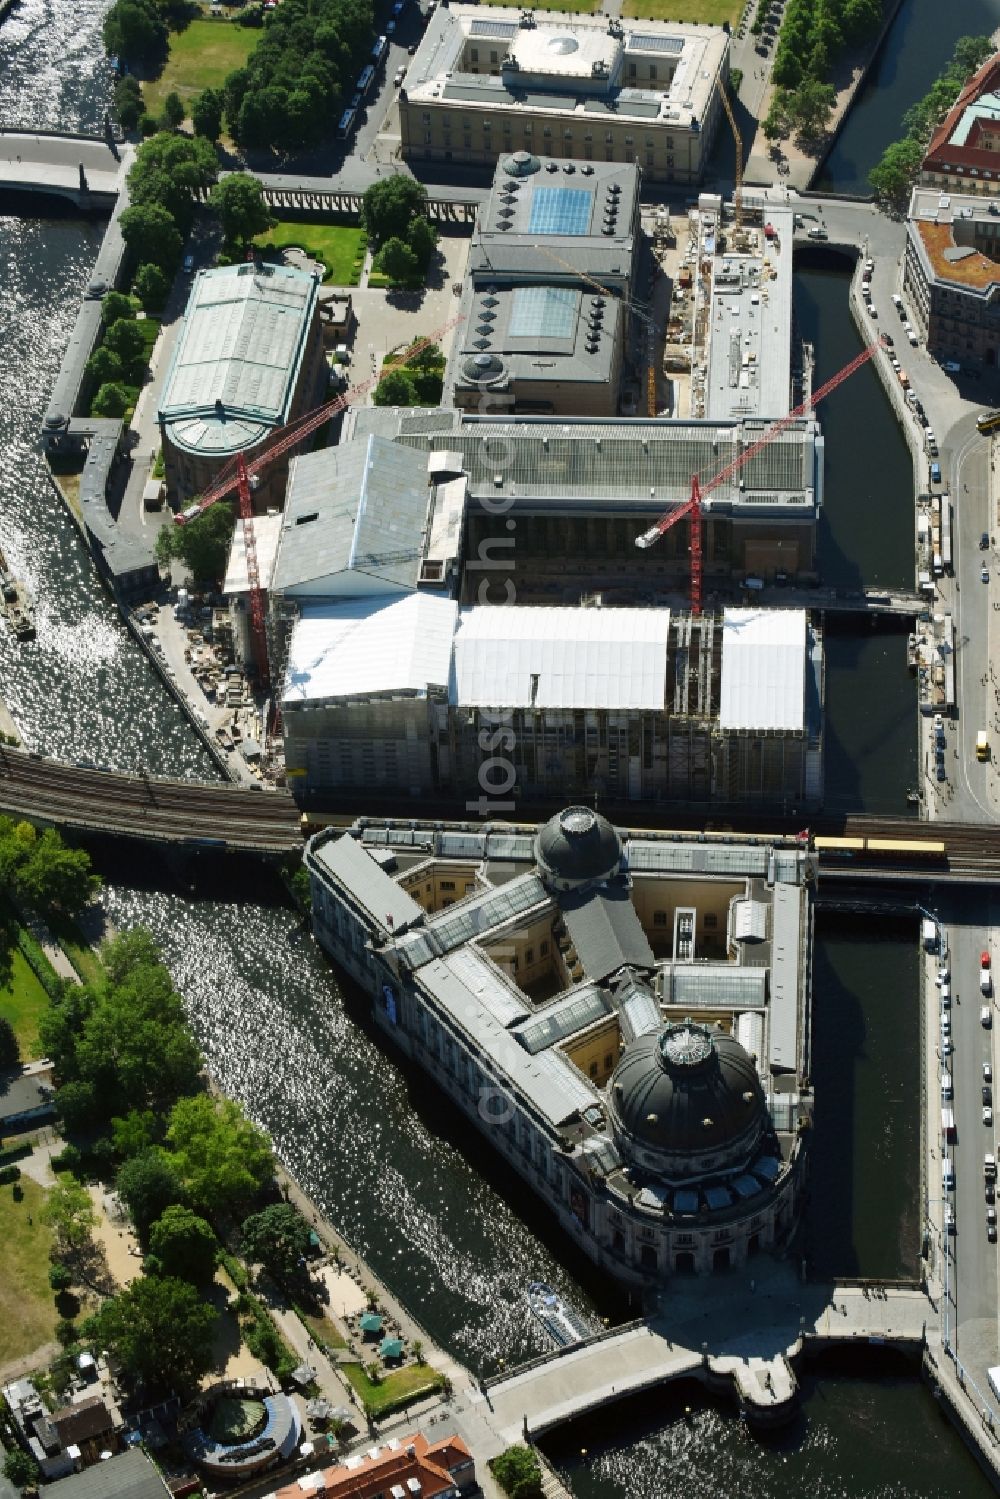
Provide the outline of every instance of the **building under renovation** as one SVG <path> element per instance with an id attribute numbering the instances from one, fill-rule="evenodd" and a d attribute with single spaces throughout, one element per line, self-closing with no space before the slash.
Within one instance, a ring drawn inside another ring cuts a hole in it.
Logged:
<path id="1" fill-rule="evenodd" d="M 295 786 L 313 795 L 376 788 L 388 795 L 453 799 L 503 812 L 525 800 L 599 794 L 614 801 L 692 801 L 805 807 L 821 800 L 823 664 L 820 638 L 802 610 L 730 609 L 696 618 L 664 609 L 503 606 L 462 607 L 444 594 L 420 590 L 401 595 L 302 604 L 291 636 L 281 702 L 286 766 Z"/>
<path id="2" fill-rule="evenodd" d="M 505 575 L 515 576 L 518 599 L 543 598 L 547 588 L 626 589 L 652 597 L 684 586 L 689 570 L 688 525 L 676 526 L 644 554 L 634 542 L 661 514 L 689 499 L 693 473 L 704 482 L 729 467 L 773 429 L 766 417 L 666 421 L 637 418 L 600 422 L 577 418 L 536 417 L 494 418 L 448 410 L 424 411 L 371 408 L 356 412 L 356 432 L 375 432 L 422 453 L 466 479 L 465 550 L 466 598 L 477 598 L 484 575 L 493 583 L 492 601 L 505 597 Z M 823 491 L 823 438 L 815 418 L 798 416 L 706 496 L 702 522 L 706 587 L 747 574 L 772 578 L 778 573 L 806 581 L 815 578 L 817 526 Z"/>
<path id="3" fill-rule="evenodd" d="M 463 286 L 461 313 L 445 380 L 446 395 L 455 406 L 476 411 L 616 415 L 640 230 L 638 168 L 621 164 L 560 161 L 521 151 L 500 158 L 489 198 L 478 213 Z"/>
<path id="4" fill-rule="evenodd" d="M 583 805 L 570 807 L 539 828 L 501 823 L 442 829 L 441 824 L 361 821 L 346 833 L 331 829 L 314 837 L 306 850 L 315 937 L 333 960 L 369 993 L 377 1026 L 477 1128 L 596 1265 L 627 1287 L 656 1289 L 676 1275 L 741 1269 L 760 1252 L 782 1252 L 794 1230 L 801 1202 L 812 1095 L 810 1085 L 811 854 L 797 842 L 623 832 Z"/>

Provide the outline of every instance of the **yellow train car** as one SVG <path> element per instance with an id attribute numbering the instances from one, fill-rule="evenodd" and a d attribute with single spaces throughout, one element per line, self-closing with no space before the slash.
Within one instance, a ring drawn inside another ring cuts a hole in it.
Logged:
<path id="1" fill-rule="evenodd" d="M 865 847 L 865 840 L 861 838 L 817 836 L 813 839 L 816 852 L 820 857 L 839 858 L 852 858 L 863 854 Z"/>
<path id="2" fill-rule="evenodd" d="M 928 840 L 905 840 L 868 838 L 867 843 L 867 854 L 876 858 L 898 859 L 907 862 L 944 862 L 946 855 L 946 846 L 943 842 Z"/>

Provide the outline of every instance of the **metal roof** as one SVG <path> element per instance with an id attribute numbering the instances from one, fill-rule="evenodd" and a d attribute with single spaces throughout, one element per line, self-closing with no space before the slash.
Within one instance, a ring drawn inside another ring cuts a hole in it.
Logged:
<path id="1" fill-rule="evenodd" d="M 625 855 L 629 870 L 634 873 L 697 873 L 715 875 L 763 876 L 767 874 L 769 858 L 767 845 L 755 846 L 748 844 L 725 844 L 714 842 L 658 842 L 629 839 L 626 844 Z"/>
<path id="2" fill-rule="evenodd" d="M 801 917 L 803 891 L 798 885 L 776 883 L 773 893 L 772 916 L 772 956 L 769 1028 L 769 1061 L 771 1066 L 794 1070 L 797 1066 L 796 1043 L 802 950 Z"/>
<path id="3" fill-rule="evenodd" d="M 601 1101 L 601 1096 L 559 1049 L 531 1056 L 481 1000 L 475 985 L 479 980 L 486 989 L 495 981 L 493 971 L 482 955 L 473 951 L 437 959 L 425 965 L 416 977 L 416 985 L 446 1014 L 453 1029 L 468 1038 L 472 1052 L 483 1071 L 506 1081 L 553 1129 Z"/>
<path id="4" fill-rule="evenodd" d="M 301 590 L 339 594 L 346 588 L 353 594 L 416 588 L 431 494 L 425 466 L 414 462 L 412 452 L 386 439 L 371 435 L 295 458 L 290 467 L 273 586 L 274 591 L 293 595 Z M 344 573 L 357 574 L 357 578 L 344 579 Z"/>
<path id="5" fill-rule="evenodd" d="M 424 918 L 423 908 L 371 857 L 368 851 L 348 833 L 339 838 L 323 842 L 311 852 L 311 857 L 321 870 L 346 891 L 349 896 L 383 933 L 401 932 Z"/>
<path id="6" fill-rule="evenodd" d="M 665 609 L 605 609 L 485 606 L 460 612 L 449 691 L 452 704 L 466 707 L 646 709 L 664 709 L 670 611 Z"/>
<path id="7" fill-rule="evenodd" d="M 198 272 L 161 396 L 159 414 L 174 445 L 193 451 L 217 455 L 235 452 L 258 441 L 267 431 L 287 420 L 304 349 L 317 304 L 318 284 L 313 276 L 282 266 L 246 263 Z"/>
<path id="8" fill-rule="evenodd" d="M 654 970 L 655 958 L 624 883 L 619 883 L 589 890 L 585 894 L 564 896 L 560 902 L 564 922 L 587 977 L 597 983 L 626 966 Z"/>
<path id="9" fill-rule="evenodd" d="M 595 985 L 584 985 L 573 989 L 547 1006 L 542 1014 L 528 1019 L 512 1032 L 527 1052 L 535 1054 L 580 1031 L 596 1021 L 611 1014 L 611 1006 L 601 989 Z"/>
<path id="10" fill-rule="evenodd" d="M 729 1008 L 763 1008 L 766 1003 L 767 985 L 767 969 L 763 967 L 742 967 L 732 964 L 677 964 L 669 972 L 669 978 L 665 986 L 665 997 L 674 1005 L 708 1005 Z"/>
<path id="11" fill-rule="evenodd" d="M 753 415 L 772 419 L 783 417 L 789 412 L 791 385 L 793 222 L 792 209 L 768 204 L 765 215 L 777 233 L 766 239 L 761 229 L 751 231 L 757 243 L 756 253 L 713 255 L 706 393 L 708 417 L 714 421 Z"/>
<path id="12" fill-rule="evenodd" d="M 723 730 L 802 730 L 804 726 L 807 624 L 806 611 L 792 609 L 734 608 L 724 610 L 720 707 L 720 725 Z"/>
<path id="13" fill-rule="evenodd" d="M 430 688 L 445 688 L 448 683 L 457 606 L 453 600 L 432 594 L 412 593 L 393 598 L 369 597 L 332 604 L 304 604 L 292 632 L 282 695 L 284 706 L 357 698 L 368 699 L 383 694 L 425 696 Z"/>
<path id="14" fill-rule="evenodd" d="M 166 1499 L 170 1492 L 153 1463 L 141 1449 L 134 1448 L 46 1486 L 46 1494 L 58 1499 Z"/>

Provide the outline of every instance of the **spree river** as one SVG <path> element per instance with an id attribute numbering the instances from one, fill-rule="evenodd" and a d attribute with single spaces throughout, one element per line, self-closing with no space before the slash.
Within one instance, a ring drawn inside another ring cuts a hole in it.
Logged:
<path id="1" fill-rule="evenodd" d="M 522 1297 L 526 1281 L 540 1276 L 612 1321 L 624 1314 L 623 1299 L 593 1274 L 521 1185 L 423 1080 L 391 1059 L 370 1033 L 362 1001 L 340 989 L 269 873 L 253 863 L 203 855 L 191 860 L 136 853 L 122 845 L 96 848 L 108 920 L 118 928 L 142 921 L 158 936 L 217 1078 L 270 1130 L 284 1159 L 326 1212 L 440 1342 L 480 1374 L 522 1358 L 540 1346 Z M 191 775 L 211 773 L 199 745 L 120 626 L 50 485 L 35 442 L 38 421 L 96 249 L 100 226 L 70 219 L 5 216 L 0 204 L 0 264 L 3 268 L 0 543 L 38 600 L 38 641 L 17 651 L 0 634 L 0 684 L 30 745 L 70 758 Z M 922 1387 L 895 1367 L 861 1368 L 804 1375 L 804 1420 L 774 1444 L 751 1441 L 729 1406 L 688 1395 L 695 1413 L 686 1420 L 680 1391 L 564 1439 L 554 1454 L 580 1495 L 764 1499 L 851 1495 L 919 1499 L 986 1494 L 988 1487 Z M 916 1263 L 915 1196 L 881 1191 L 886 1175 L 903 1184 L 914 1175 L 917 1083 L 916 1051 L 900 1045 L 896 1018 L 915 981 L 915 934 L 906 927 L 866 938 L 824 920 L 818 932 L 816 1032 L 822 1047 L 815 1145 L 831 1187 L 822 1214 L 810 1217 L 807 1250 L 821 1270 L 866 1275 L 911 1274 Z M 63 4 L 24 0 L 0 32 L 0 124 L 93 128 L 103 117 L 109 82 L 99 43 L 100 0 Z M 843 279 L 820 272 L 799 277 L 800 320 L 815 315 L 818 348 L 844 318 Z M 846 719 L 861 717 L 863 698 L 884 699 L 885 672 L 848 651 L 837 664 Z M 884 795 L 863 768 L 844 795 Z"/>

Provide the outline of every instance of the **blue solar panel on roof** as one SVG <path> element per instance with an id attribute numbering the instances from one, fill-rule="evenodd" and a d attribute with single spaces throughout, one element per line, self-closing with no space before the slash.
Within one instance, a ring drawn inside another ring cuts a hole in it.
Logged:
<path id="1" fill-rule="evenodd" d="M 578 297 L 577 291 L 566 288 L 543 287 L 521 287 L 514 290 L 508 334 L 512 337 L 538 338 L 569 338 L 572 333 Z"/>
<path id="2" fill-rule="evenodd" d="M 592 193 L 587 190 L 560 187 L 556 188 L 537 188 L 532 196 L 528 229 L 530 233 L 564 235 L 580 235 L 586 233 L 589 226 L 592 206 Z"/>

